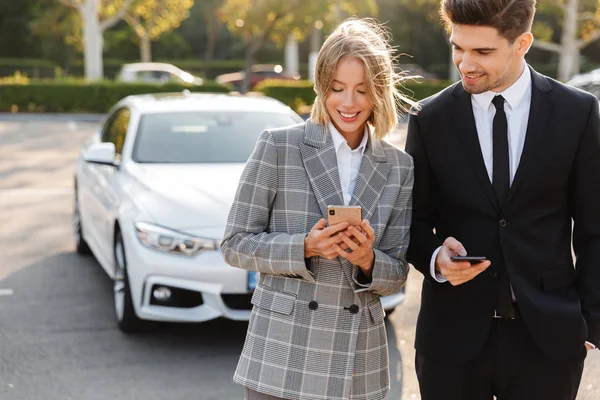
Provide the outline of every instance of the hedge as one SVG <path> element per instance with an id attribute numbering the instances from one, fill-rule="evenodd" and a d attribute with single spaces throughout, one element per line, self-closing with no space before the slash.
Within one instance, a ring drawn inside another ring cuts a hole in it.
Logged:
<path id="1" fill-rule="evenodd" d="M 71 76 L 82 77 L 84 74 L 84 65 L 82 59 L 76 59 L 69 65 L 68 70 L 63 71 L 62 66 L 53 61 L 41 59 L 30 59 L 0 58 L 0 76 L 10 76 L 14 74 L 18 71 L 27 75 L 33 78 L 55 78 L 59 77 L 63 74 Z M 157 59 L 156 62 L 163 62 L 172 64 L 186 71 L 210 80 L 221 74 L 235 72 L 243 70 L 245 65 L 243 60 L 215 60 L 207 62 L 199 59 L 177 59 L 165 60 Z M 140 62 L 137 60 L 127 60 L 108 58 L 103 58 L 104 77 L 108 79 L 114 79 L 123 64 Z M 300 63 L 300 73 L 306 76 L 308 72 L 308 65 L 305 63 Z"/>
<path id="2" fill-rule="evenodd" d="M 175 84 L 156 85 L 150 84 L 134 84 L 106 81 L 91 83 L 78 79 L 66 79 L 53 81 L 35 80 L 17 75 L 15 77 L 0 79 L 0 112 L 80 112 L 103 113 L 122 98 L 129 95 L 164 92 L 179 92 L 185 89 L 195 92 L 228 92 L 231 88 L 210 81 L 201 86 L 187 86 Z M 296 81 L 266 80 L 257 85 L 255 90 L 265 95 L 279 100 L 300 113 L 306 113 L 314 101 L 315 95 L 312 82 L 308 81 Z M 445 81 L 425 81 L 421 83 L 407 82 L 401 90 L 410 97 L 416 100 L 420 100 L 433 94 L 446 87 L 449 83 Z"/>
<path id="3" fill-rule="evenodd" d="M 0 112 L 68 112 L 105 113 L 119 100 L 129 95 L 153 93 L 178 92 L 187 89 L 193 92 L 228 92 L 231 88 L 212 82 L 207 82 L 202 86 L 189 86 L 174 84 L 157 85 L 149 84 L 128 84 L 105 81 L 94 83 L 71 79 L 72 80 L 48 81 L 35 81 L 31 80 L 26 83 L 17 83 L 10 81 L 6 83 L 0 83 Z"/>
<path id="4" fill-rule="evenodd" d="M 267 96 L 275 98 L 281 101 L 297 111 L 306 105 L 312 105 L 316 96 L 313 87 L 312 81 L 294 81 L 272 80 L 266 80 L 259 83 L 253 90 L 263 93 Z M 439 81 L 428 81 L 418 82 L 408 81 L 404 83 L 400 89 L 404 94 L 415 100 L 421 100 L 434 94 L 448 86 L 450 81 Z"/>

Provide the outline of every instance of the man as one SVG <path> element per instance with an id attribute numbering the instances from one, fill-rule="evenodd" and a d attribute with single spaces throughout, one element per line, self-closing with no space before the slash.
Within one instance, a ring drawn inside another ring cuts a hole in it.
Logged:
<path id="1" fill-rule="evenodd" d="M 416 339 L 416 367 L 423 399 L 521 399 L 532 400 L 575 399 L 586 353 L 600 344 L 600 121 L 598 99 L 539 74 L 528 66 L 524 59 L 534 40 L 530 31 L 535 11 L 535 0 L 442 0 L 441 9 L 453 48 L 453 58 L 462 80 L 423 102 L 421 111 L 410 119 L 406 149 L 415 161 L 413 220 L 408 258 L 425 276 Z M 451 261 L 451 256 L 486 256 L 487 261 L 476 263 Z M 571 238 L 576 259 L 573 264 Z"/>

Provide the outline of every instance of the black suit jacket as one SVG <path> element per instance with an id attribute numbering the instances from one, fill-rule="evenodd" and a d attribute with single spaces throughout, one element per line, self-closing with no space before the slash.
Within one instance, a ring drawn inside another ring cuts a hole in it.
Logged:
<path id="1" fill-rule="evenodd" d="M 417 325 L 416 349 L 424 355 L 462 362 L 471 359 L 480 352 L 487 336 L 498 297 L 499 275 L 507 270 L 525 322 L 536 344 L 550 356 L 560 359 L 582 352 L 585 340 L 600 345 L 600 121 L 598 100 L 588 93 L 564 85 L 532 71 L 532 98 L 524 148 L 505 206 L 499 208 L 484 164 L 473 115 L 470 94 L 464 91 L 460 82 L 424 101 L 420 112 L 410 118 L 406 149 L 414 158 L 415 174 L 413 219 L 408 259 L 424 276 L 421 308 Z M 435 281 L 430 274 L 430 260 L 433 253 L 449 235 L 462 242 L 470 255 L 485 256 L 493 262 L 488 269 L 471 281 L 458 286 Z M 572 237 L 576 258 L 574 265 L 571 249 Z"/>

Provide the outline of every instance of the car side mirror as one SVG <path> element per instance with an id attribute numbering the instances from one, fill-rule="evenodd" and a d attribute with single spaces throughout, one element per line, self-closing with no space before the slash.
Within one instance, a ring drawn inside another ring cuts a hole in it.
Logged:
<path id="1" fill-rule="evenodd" d="M 116 152 L 114 143 L 104 142 L 99 143 L 95 143 L 90 146 L 85 150 L 83 154 L 83 158 L 86 162 L 103 165 L 116 166 L 115 160 Z"/>

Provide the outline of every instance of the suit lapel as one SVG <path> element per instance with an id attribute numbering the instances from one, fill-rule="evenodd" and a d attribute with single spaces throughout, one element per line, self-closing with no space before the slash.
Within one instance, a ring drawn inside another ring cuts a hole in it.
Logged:
<path id="1" fill-rule="evenodd" d="M 494 190 L 485 165 L 477 132 L 471 101 L 471 95 L 463 89 L 462 84 L 458 82 L 452 92 L 454 99 L 452 113 L 457 131 L 459 137 L 463 144 L 464 152 L 468 158 L 474 173 L 491 205 L 498 211 L 499 207 Z"/>
<path id="2" fill-rule="evenodd" d="M 305 142 L 300 144 L 300 150 L 305 168 L 323 217 L 327 219 L 327 205 L 344 205 L 337 163 L 337 158 L 331 136 L 327 131 L 327 127 L 308 120 L 305 126 Z"/>
<path id="3" fill-rule="evenodd" d="M 385 186 L 391 168 L 391 164 L 387 162 L 387 159 L 383 150 L 381 143 L 369 135 L 368 141 L 361 163 L 361 165 L 350 204 L 361 206 L 363 219 L 370 219 L 376 207 L 379 198 Z"/>
<path id="4" fill-rule="evenodd" d="M 526 134 L 523 151 L 504 208 L 509 204 L 531 167 L 539 147 L 539 143 L 544 134 L 553 109 L 553 98 L 550 86 L 545 77 L 531 69 L 532 81 L 532 90 L 530 110 L 529 114 Z"/>

